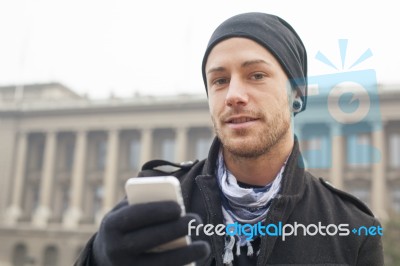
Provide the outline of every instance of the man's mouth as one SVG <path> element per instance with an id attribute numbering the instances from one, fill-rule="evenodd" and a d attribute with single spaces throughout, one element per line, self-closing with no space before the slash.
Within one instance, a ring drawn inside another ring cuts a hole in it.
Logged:
<path id="1" fill-rule="evenodd" d="M 225 120 L 225 122 L 229 124 L 238 124 L 250 122 L 254 121 L 259 120 L 258 118 L 250 117 L 231 117 Z"/>

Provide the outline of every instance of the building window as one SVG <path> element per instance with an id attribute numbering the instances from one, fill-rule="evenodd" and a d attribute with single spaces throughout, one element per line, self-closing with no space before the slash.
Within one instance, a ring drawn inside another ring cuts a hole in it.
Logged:
<path id="1" fill-rule="evenodd" d="M 53 198 L 53 202 L 52 211 L 53 209 L 52 216 L 52 222 L 58 223 L 62 221 L 62 216 L 68 208 L 69 204 L 69 197 L 70 189 L 69 184 L 65 183 L 61 183 L 57 184 L 55 192 Z"/>
<path id="2" fill-rule="evenodd" d="M 352 168 L 365 168 L 371 165 L 371 148 L 370 138 L 368 134 L 352 134 L 347 137 L 347 161 L 348 165 Z"/>
<path id="3" fill-rule="evenodd" d="M 65 170 L 70 171 L 72 170 L 74 157 L 74 145 L 71 145 L 71 143 L 67 143 L 67 145 L 65 147 Z"/>
<path id="4" fill-rule="evenodd" d="M 107 144 L 105 140 L 99 140 L 96 144 L 96 155 L 95 168 L 98 170 L 104 170 L 106 162 L 106 156 Z"/>
<path id="5" fill-rule="evenodd" d="M 400 214 L 400 188 L 398 187 L 396 188 L 392 188 L 392 193 L 391 191 L 392 197 L 392 208 L 396 213 Z"/>
<path id="6" fill-rule="evenodd" d="M 44 147 L 44 138 L 35 134 L 29 140 L 28 162 L 28 167 L 29 171 L 41 171 L 43 165 Z"/>
<path id="7" fill-rule="evenodd" d="M 175 155 L 175 151 L 174 146 L 175 148 L 175 143 L 174 139 L 166 138 L 162 140 L 161 149 L 161 158 L 164 160 L 174 161 Z"/>
<path id="8" fill-rule="evenodd" d="M 44 262 L 43 265 L 46 266 L 57 266 L 58 264 L 58 252 L 57 248 L 53 246 L 50 246 L 45 249 L 43 261 Z"/>
<path id="9" fill-rule="evenodd" d="M 170 161 L 174 161 L 175 159 L 175 142 L 176 134 L 175 130 L 171 129 L 163 128 L 165 129 L 158 129 L 154 130 L 153 135 L 153 141 L 152 150 L 153 158 Z"/>
<path id="10" fill-rule="evenodd" d="M 330 162 L 330 158 L 331 150 L 329 137 L 327 135 L 325 136 L 315 136 L 308 140 L 308 148 L 305 152 L 304 155 L 306 162 L 308 168 L 329 168 L 331 164 Z"/>
<path id="11" fill-rule="evenodd" d="M 207 127 L 191 127 L 193 128 L 189 128 L 188 133 L 187 153 L 186 157 L 191 160 L 196 159 L 200 159 L 200 160 L 205 158 L 208 156 L 209 150 L 213 140 L 213 136 L 211 128 Z"/>
<path id="12" fill-rule="evenodd" d="M 389 143 L 389 163 L 391 168 L 394 169 L 399 169 L 400 167 L 400 133 L 395 133 L 391 135 L 390 134 Z"/>
<path id="13" fill-rule="evenodd" d="M 43 166 L 44 154 L 44 143 L 42 142 L 40 142 L 37 147 L 37 158 L 36 163 L 34 169 L 37 170 L 41 170 Z"/>
<path id="14" fill-rule="evenodd" d="M 102 203 L 104 195 L 104 187 L 101 185 L 97 185 L 93 187 L 93 209 L 92 211 L 93 217 L 96 217 L 96 214 L 100 212 L 102 208 Z"/>
<path id="15" fill-rule="evenodd" d="M 210 147 L 211 139 L 209 138 L 199 138 L 196 140 L 196 144 L 195 151 L 196 149 L 195 158 L 198 159 L 202 159 L 207 157 Z"/>
<path id="16" fill-rule="evenodd" d="M 25 221 L 27 219 L 29 220 L 34 213 L 37 209 L 39 205 L 40 201 L 40 187 L 39 182 L 34 181 L 32 182 L 27 182 L 24 189 L 23 198 L 23 216 L 20 218 Z"/>
<path id="17" fill-rule="evenodd" d="M 38 184 L 34 184 L 33 186 L 32 184 L 32 211 L 34 211 L 39 207 L 40 195 L 40 188 Z"/>
<path id="18" fill-rule="evenodd" d="M 132 139 L 129 144 L 129 156 L 128 154 L 129 162 L 129 169 L 131 170 L 135 170 L 139 169 L 140 159 L 140 155 L 141 149 L 140 140 L 138 139 Z"/>
<path id="19" fill-rule="evenodd" d="M 70 196 L 70 187 L 66 185 L 62 186 L 61 185 L 61 190 L 62 196 L 61 194 L 62 199 L 61 208 L 61 213 L 63 213 L 67 210 L 69 206 Z"/>
<path id="20" fill-rule="evenodd" d="M 26 246 L 23 244 L 17 244 L 14 248 L 12 256 L 12 265 L 15 266 L 25 266 L 28 259 L 27 250 Z"/>

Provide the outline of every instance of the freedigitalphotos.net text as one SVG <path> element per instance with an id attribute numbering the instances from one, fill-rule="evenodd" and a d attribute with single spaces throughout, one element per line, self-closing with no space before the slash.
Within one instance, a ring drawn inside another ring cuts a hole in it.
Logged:
<path id="1" fill-rule="evenodd" d="M 264 225 L 260 222 L 253 224 L 241 224 L 236 222 L 228 225 L 220 224 L 216 225 L 210 224 L 202 224 L 194 225 L 195 221 L 193 218 L 188 225 L 188 235 L 199 235 L 202 231 L 205 235 L 210 236 L 215 234 L 221 236 L 225 235 L 236 236 L 234 235 L 240 236 L 245 235 L 247 240 L 253 239 L 256 236 L 272 236 L 281 237 L 284 242 L 288 236 L 313 236 L 317 235 L 326 236 L 349 236 L 351 233 L 358 236 L 364 235 L 377 236 L 383 236 L 383 228 L 380 226 L 369 226 L 371 227 L 362 226 L 351 228 L 349 224 L 341 224 L 337 225 L 333 224 L 323 225 L 320 221 L 316 224 L 310 224 L 306 225 L 296 222 L 293 224 L 284 224 L 281 222 Z"/>

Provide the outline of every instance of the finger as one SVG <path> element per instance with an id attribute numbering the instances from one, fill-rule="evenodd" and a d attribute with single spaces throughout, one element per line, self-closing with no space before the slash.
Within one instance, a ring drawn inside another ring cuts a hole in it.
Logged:
<path id="1" fill-rule="evenodd" d="M 114 231 L 118 231 L 122 233 L 131 231 L 139 229 L 143 227 L 148 226 L 159 224 L 179 219 L 181 213 L 181 209 L 179 205 L 175 202 L 169 201 L 163 201 L 161 202 L 156 202 L 132 205 L 127 205 L 116 210 L 110 213 L 105 217 L 104 224 L 106 230 Z"/>
<path id="2" fill-rule="evenodd" d="M 210 247 L 208 243 L 204 241 L 196 241 L 191 244 L 185 247 L 180 248 L 168 251 L 157 253 L 147 253 L 140 256 L 138 261 L 138 265 L 161 266 L 173 266 L 184 265 L 200 260 L 209 256 L 210 252 Z"/>
<path id="3" fill-rule="evenodd" d="M 197 225 L 197 221 L 194 215 L 187 215 L 175 221 L 170 222 L 162 224 L 151 226 L 138 230 L 129 234 L 124 235 L 122 242 L 127 244 L 126 245 L 125 249 L 138 254 L 149 250 L 158 246 L 169 242 L 175 239 L 188 235 L 188 224 L 191 223 L 194 225 Z"/>

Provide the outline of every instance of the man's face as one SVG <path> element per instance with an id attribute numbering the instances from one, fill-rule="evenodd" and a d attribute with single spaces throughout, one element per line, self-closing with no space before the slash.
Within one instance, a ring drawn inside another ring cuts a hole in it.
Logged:
<path id="1" fill-rule="evenodd" d="M 254 158 L 266 153 L 284 136 L 290 133 L 291 114 L 288 104 L 288 78 L 281 66 L 272 54 L 262 46 L 252 40 L 244 38 L 230 38 L 219 43 L 215 46 L 209 55 L 205 69 L 207 80 L 210 111 L 216 133 L 227 152 L 239 157 Z"/>

